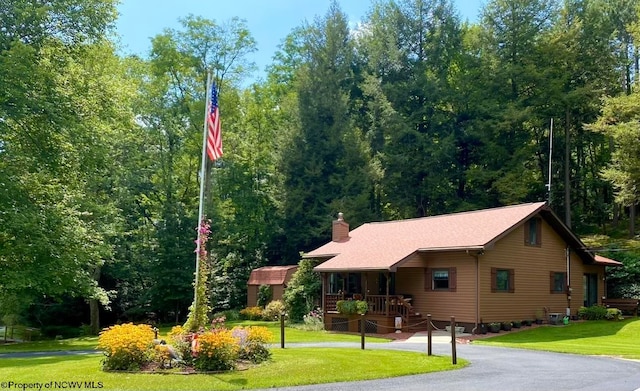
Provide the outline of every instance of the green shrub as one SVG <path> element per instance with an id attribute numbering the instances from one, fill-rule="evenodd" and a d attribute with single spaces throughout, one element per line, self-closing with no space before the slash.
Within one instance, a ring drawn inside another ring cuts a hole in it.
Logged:
<path id="1" fill-rule="evenodd" d="M 261 320 L 263 316 L 262 312 L 263 312 L 262 308 L 257 306 L 255 307 L 247 307 L 239 312 L 242 319 L 251 320 Z"/>
<path id="2" fill-rule="evenodd" d="M 607 308 L 603 306 L 599 305 L 594 305 L 590 307 L 580 307 L 578 314 L 581 319 L 590 320 L 599 320 L 607 318 Z"/>
<path id="3" fill-rule="evenodd" d="M 323 314 L 320 309 L 315 309 L 308 314 L 304 316 L 304 329 L 311 331 L 319 331 L 324 330 L 324 323 Z"/>
<path id="4" fill-rule="evenodd" d="M 257 296 L 257 304 L 258 306 L 263 308 L 270 302 L 271 302 L 273 296 L 272 292 L 272 288 L 270 285 L 264 284 L 259 286 Z"/>
<path id="5" fill-rule="evenodd" d="M 620 309 L 614 308 L 607 308 L 607 310 L 606 319 L 611 320 L 623 320 L 622 312 Z"/>
<path id="6" fill-rule="evenodd" d="M 219 318 L 223 317 L 228 321 L 236 321 L 241 320 L 241 318 L 240 311 L 236 309 L 228 309 L 230 310 L 226 310 L 219 312 L 215 313 L 212 318 Z"/>
<path id="7" fill-rule="evenodd" d="M 81 336 L 82 332 L 81 328 L 77 327 L 68 326 L 60 325 L 50 325 L 41 327 L 41 332 L 45 337 L 54 339 L 60 335 L 63 339 L 74 338 Z"/>
<path id="8" fill-rule="evenodd" d="M 173 326 L 171 330 L 168 334 L 171 344 L 174 348 L 177 353 L 182 360 L 184 364 L 189 365 L 193 364 L 192 349 L 192 341 L 193 335 L 181 326 L 177 325 L 178 326 Z"/>
<path id="9" fill-rule="evenodd" d="M 289 319 L 293 322 L 298 322 L 302 321 L 303 317 L 310 309 L 310 304 L 305 295 L 304 287 L 302 286 L 293 287 L 289 286 L 284 294 L 284 298 L 287 312 Z"/>
<path id="10" fill-rule="evenodd" d="M 281 314 L 285 312 L 285 306 L 283 302 L 279 300 L 274 300 L 269 303 L 262 312 L 262 316 L 264 320 L 271 321 L 277 320 Z"/>
<path id="11" fill-rule="evenodd" d="M 362 315 L 366 313 L 368 309 L 368 305 L 366 301 L 356 300 L 339 300 L 336 304 L 337 309 L 339 313 L 344 314 L 358 314 Z"/>
<path id="12" fill-rule="evenodd" d="M 289 316 L 289 320 L 293 322 L 301 322 L 305 314 L 309 313 L 314 308 L 314 304 L 320 297 L 322 288 L 322 284 L 319 273 L 313 271 L 313 267 L 317 264 L 317 260 L 304 259 L 299 262 L 299 267 L 293 275 L 284 293 L 283 298 Z"/>

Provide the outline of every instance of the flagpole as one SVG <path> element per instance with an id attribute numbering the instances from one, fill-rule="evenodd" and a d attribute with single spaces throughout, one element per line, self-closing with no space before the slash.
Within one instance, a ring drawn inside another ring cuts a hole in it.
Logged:
<path id="1" fill-rule="evenodd" d="M 207 122 L 209 106 L 209 91 L 211 84 L 211 70 L 207 70 L 207 82 L 205 92 L 205 106 L 204 113 L 203 138 L 200 177 L 200 183 L 199 206 L 198 217 L 196 259 L 196 271 L 194 291 L 194 312 L 197 313 L 198 305 L 198 289 L 199 281 L 200 261 L 201 230 L 204 217 L 204 199 L 206 176 L 206 155 L 208 127 Z"/>
<path id="2" fill-rule="evenodd" d="M 548 200 L 547 202 L 550 206 L 552 201 L 551 195 L 552 196 L 551 188 L 552 176 L 552 163 L 553 141 L 553 117 L 550 121 L 549 140 L 549 153 L 548 176 L 548 182 L 546 185 L 548 192 Z"/>

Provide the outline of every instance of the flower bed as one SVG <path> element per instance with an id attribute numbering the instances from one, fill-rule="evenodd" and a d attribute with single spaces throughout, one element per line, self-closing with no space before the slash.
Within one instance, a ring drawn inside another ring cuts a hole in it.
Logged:
<path id="1" fill-rule="evenodd" d="M 154 331 L 150 325 L 134 325 L 130 323 L 109 327 L 100 334 L 98 349 L 103 350 L 105 357 L 102 363 L 104 371 L 138 371 L 153 372 L 168 371 L 178 373 L 213 372 L 236 370 L 268 360 L 272 356 L 266 345 L 273 339 L 271 331 L 264 327 L 255 326 L 227 328 L 223 319 L 218 318 L 213 321 L 211 327 L 196 333 L 188 332 L 180 326 L 175 326 L 169 334 L 169 344 L 164 340 L 154 339 Z"/>

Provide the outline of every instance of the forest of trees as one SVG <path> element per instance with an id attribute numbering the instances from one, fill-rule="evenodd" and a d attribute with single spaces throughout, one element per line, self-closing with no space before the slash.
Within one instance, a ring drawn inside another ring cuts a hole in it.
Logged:
<path id="1" fill-rule="evenodd" d="M 211 304 L 217 311 L 246 305 L 246 282 L 253 267 L 298 263 L 301 253 L 329 240 L 331 221 L 342 211 L 353 229 L 365 222 L 426 216 L 546 199 L 568 226 L 628 265 L 615 273 L 613 281 L 626 282 L 624 294 L 640 295 L 640 246 L 635 244 L 635 214 L 640 195 L 640 6 L 635 0 L 487 0 L 477 23 L 462 22 L 451 0 L 385 0 L 373 2 L 365 19 L 354 30 L 336 2 L 310 23 L 303 23 L 285 36 L 262 81 L 243 87 L 256 68 L 251 59 L 258 45 L 242 19 L 213 20 L 191 15 L 152 39 L 145 57 L 119 55 L 115 37 L 116 0 L 5 0 L 0 11 L 0 315 L 19 316 L 23 322 L 39 326 L 92 324 L 97 331 L 99 315 L 103 324 L 153 315 L 161 322 L 184 322 L 193 294 L 200 163 L 207 70 L 212 70 L 220 95 L 224 157 L 207 167 L 206 215 L 210 222 Z M 549 157 L 551 120 L 553 120 L 553 153 Z M 625 240 L 610 238 L 620 232 Z"/>

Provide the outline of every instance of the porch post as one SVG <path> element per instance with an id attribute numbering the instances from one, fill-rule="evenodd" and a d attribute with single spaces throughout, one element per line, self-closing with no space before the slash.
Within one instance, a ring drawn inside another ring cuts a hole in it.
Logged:
<path id="1" fill-rule="evenodd" d="M 387 271 L 385 271 L 386 283 L 386 290 L 385 309 L 385 316 L 388 316 L 389 314 L 389 300 L 390 280 L 390 273 Z"/>
<path id="2" fill-rule="evenodd" d="M 367 273 L 360 272 L 363 277 L 363 293 L 362 291 L 363 296 L 363 300 L 367 301 L 366 300 L 368 291 L 368 284 Z"/>
<path id="3" fill-rule="evenodd" d="M 322 287 L 321 302 L 322 306 L 323 314 L 327 314 L 326 305 L 326 296 L 327 290 L 326 292 L 327 280 L 327 273 L 321 273 L 322 279 Z"/>

